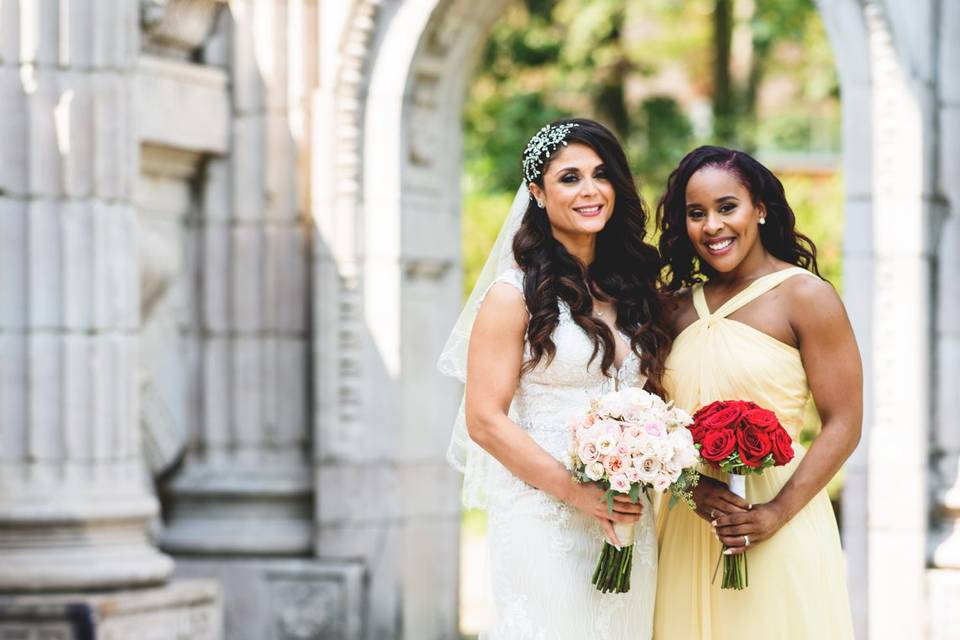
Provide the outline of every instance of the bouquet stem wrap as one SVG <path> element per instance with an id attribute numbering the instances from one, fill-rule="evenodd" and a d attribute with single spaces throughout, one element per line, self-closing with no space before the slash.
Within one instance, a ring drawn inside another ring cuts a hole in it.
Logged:
<path id="1" fill-rule="evenodd" d="M 742 590 L 748 586 L 748 574 L 747 555 L 745 551 L 743 554 L 725 555 L 721 554 L 724 566 L 721 589 L 729 589 Z M 728 481 L 729 490 L 741 498 L 746 500 L 746 476 L 737 474 L 729 474 Z"/>
<path id="2" fill-rule="evenodd" d="M 630 577 L 632 568 L 633 544 L 635 533 L 635 523 L 614 523 L 613 527 L 617 537 L 622 546 L 618 547 L 606 541 L 593 576 L 592 583 L 600 592 L 627 593 L 630 589 Z"/>

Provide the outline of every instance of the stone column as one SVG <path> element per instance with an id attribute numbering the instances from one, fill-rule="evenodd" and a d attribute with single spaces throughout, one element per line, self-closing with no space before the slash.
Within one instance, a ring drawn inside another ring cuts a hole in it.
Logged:
<path id="1" fill-rule="evenodd" d="M 335 74 L 322 103 L 331 123 L 332 163 L 315 170 L 317 227 L 315 305 L 318 327 L 335 325 L 337 332 L 318 330 L 316 387 L 317 553 L 325 557 L 362 558 L 370 576 L 367 638 L 444 638 L 457 636 L 460 478 L 443 459 L 462 388 L 436 371 L 436 358 L 461 306 L 459 256 L 460 123 L 464 89 L 489 28 L 505 6 L 503 0 L 481 3 L 464 0 L 421 0 L 399 3 L 366 0 L 354 3 L 344 29 L 328 41 Z"/>
<path id="2" fill-rule="evenodd" d="M 869 450 L 870 426 L 873 421 L 872 391 L 874 266 L 873 235 L 873 191 L 872 154 L 873 149 L 871 64 L 868 37 L 862 9 L 857 3 L 822 0 L 817 4 L 835 52 L 841 86 L 843 117 L 843 173 L 845 189 L 843 266 L 844 278 L 844 302 L 860 348 L 864 372 L 864 410 L 861 442 L 845 465 L 841 528 L 848 569 L 848 583 L 856 637 L 867 637 L 868 545 L 867 491 L 868 477 L 867 454 Z"/>
<path id="3" fill-rule="evenodd" d="M 927 558 L 929 435 L 931 427 L 931 358 L 932 292 L 936 229 L 939 224 L 938 202 L 934 196 L 933 128 L 933 68 L 929 32 L 934 22 L 934 0 L 907 5 L 881 0 L 864 3 L 870 42 L 873 82 L 873 242 L 875 251 L 872 358 L 872 417 L 868 442 L 868 490 L 869 634 L 873 639 L 918 637 L 926 619 L 925 572 Z"/>
<path id="4" fill-rule="evenodd" d="M 229 157 L 213 159 L 207 166 L 200 222 L 200 314 L 203 336 L 199 398 L 201 419 L 185 466 L 168 486 L 170 517 L 163 539 L 164 548 L 179 555 L 207 554 L 308 555 L 312 549 L 312 480 L 309 462 L 308 401 L 308 234 L 305 227 L 307 158 L 303 151 L 308 125 L 306 101 L 314 72 L 315 11 L 312 2 L 297 0 L 269 2 L 242 0 L 225 7 L 217 33 L 203 55 L 206 62 L 225 66 L 231 79 L 230 111 L 232 131 Z"/>
<path id="5" fill-rule="evenodd" d="M 178 576 L 215 577 L 224 585 L 227 635 L 231 640 L 260 640 L 264 638 L 360 638 L 363 629 L 364 569 L 358 562 L 314 559 L 314 495 L 309 414 L 310 358 L 310 145 L 313 134 L 311 102 L 317 82 L 319 24 L 317 0 L 239 0 L 226 5 L 211 40 L 198 56 L 205 64 L 222 67 L 229 78 L 230 143 L 226 155 L 209 158 L 202 184 L 200 213 L 197 223 L 199 355 L 198 415 L 193 442 L 181 471 L 167 484 L 165 495 L 169 518 L 162 539 L 164 548 L 176 554 Z M 335 327 L 321 326 L 320 334 L 337 331 Z"/>
<path id="6" fill-rule="evenodd" d="M 933 568 L 929 573 L 928 591 L 931 595 L 930 610 L 932 638 L 943 640 L 960 637 L 960 613 L 955 605 L 960 598 L 960 396 L 957 392 L 957 381 L 960 376 L 960 159 L 956 151 L 960 142 L 960 3 L 945 1 L 940 8 L 938 101 L 939 117 L 939 191 L 947 200 L 947 216 L 941 236 L 938 270 L 936 333 L 936 396 L 935 429 L 932 440 L 935 469 L 933 514 L 934 520 L 930 548 Z"/>
<path id="7" fill-rule="evenodd" d="M 0 591 L 17 592 L 112 588 L 161 583 L 171 574 L 172 561 L 154 548 L 146 536 L 146 522 L 157 513 L 157 502 L 147 489 L 138 433 L 138 263 L 135 238 L 136 220 L 130 197 L 139 162 L 133 129 L 132 78 L 139 48 L 137 3 L 104 3 L 82 0 L 65 5 L 51 0 L 0 4 L 0 218 Z"/>

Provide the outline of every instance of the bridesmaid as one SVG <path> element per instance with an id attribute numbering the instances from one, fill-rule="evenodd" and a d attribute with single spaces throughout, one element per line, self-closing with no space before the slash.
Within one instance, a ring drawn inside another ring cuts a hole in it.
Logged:
<path id="1" fill-rule="evenodd" d="M 664 286 L 677 300 L 671 323 L 676 339 L 666 365 L 664 388 L 678 406 L 690 411 L 719 399 L 748 399 L 774 411 L 794 439 L 795 459 L 786 466 L 770 468 L 747 479 L 747 501 L 727 491 L 724 474 L 707 469 L 695 493 L 696 513 L 681 506 L 659 512 L 660 560 L 654 638 L 658 640 L 738 640 L 752 635 L 801 640 L 822 637 L 838 640 L 854 638 L 838 527 L 824 488 L 858 444 L 862 415 L 862 370 L 854 335 L 839 295 L 819 276 L 814 243 L 795 230 L 795 219 L 780 181 L 765 167 L 745 153 L 718 147 L 701 147 L 689 153 L 671 175 L 658 212 L 661 253 L 669 268 Z M 711 581 L 723 543 L 734 553 L 749 551 L 749 586 L 743 591 L 720 590 L 720 580 Z M 796 441 L 811 400 L 823 427 L 808 451 Z"/>

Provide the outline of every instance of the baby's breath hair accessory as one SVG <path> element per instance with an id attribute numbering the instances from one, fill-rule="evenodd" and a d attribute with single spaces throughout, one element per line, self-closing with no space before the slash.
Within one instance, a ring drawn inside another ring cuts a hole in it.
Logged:
<path id="1" fill-rule="evenodd" d="M 523 174 L 527 183 L 533 182 L 539 177 L 546 162 L 559 146 L 567 146 L 566 137 L 572 128 L 580 125 L 576 123 L 564 123 L 555 125 L 548 124 L 539 130 L 530 140 L 523 152 Z"/>

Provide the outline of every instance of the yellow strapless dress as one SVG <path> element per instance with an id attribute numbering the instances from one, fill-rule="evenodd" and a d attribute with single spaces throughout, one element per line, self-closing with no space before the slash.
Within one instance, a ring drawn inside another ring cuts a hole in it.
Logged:
<path id="1" fill-rule="evenodd" d="M 823 490 L 770 539 L 749 548 L 749 586 L 741 591 L 720 589 L 720 576 L 710 582 L 721 548 L 709 524 L 680 503 L 672 509 L 661 508 L 658 515 L 659 564 L 653 640 L 741 640 L 746 637 L 769 638 L 778 640 L 853 639 L 853 632 L 846 581 L 846 568 L 836 521 L 827 493 Z M 759 278 L 711 314 L 700 284 L 691 291 L 699 319 L 677 336 L 666 364 L 665 387 L 676 405 L 690 411 L 719 399 L 747 399 L 774 411 L 796 441 L 811 394 L 798 350 L 727 316 L 794 275 L 813 275 L 797 266 Z M 773 500 L 801 462 L 805 449 L 795 441 L 796 456 L 790 464 L 746 477 L 747 499 L 755 504 Z M 725 479 L 723 472 L 706 471 L 708 475 Z"/>

